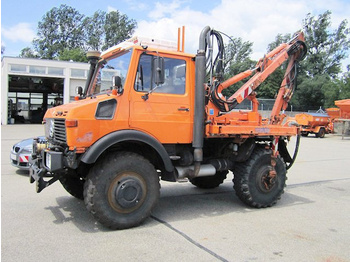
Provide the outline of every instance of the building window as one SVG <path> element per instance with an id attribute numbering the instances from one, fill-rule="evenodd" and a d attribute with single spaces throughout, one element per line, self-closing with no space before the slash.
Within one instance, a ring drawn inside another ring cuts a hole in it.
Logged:
<path id="1" fill-rule="evenodd" d="M 64 74 L 64 69 L 62 68 L 48 67 L 48 74 L 51 75 L 56 75 L 63 76 Z"/>
<path id="2" fill-rule="evenodd" d="M 36 74 L 46 74 L 46 67 L 38 66 L 30 66 L 29 69 L 29 73 Z"/>
<path id="3" fill-rule="evenodd" d="M 26 70 L 26 65 L 21 65 L 11 64 L 10 67 L 10 71 L 13 72 L 26 72 L 27 68 Z"/>
<path id="4" fill-rule="evenodd" d="M 71 77 L 86 78 L 86 70 L 78 69 L 71 69 Z"/>

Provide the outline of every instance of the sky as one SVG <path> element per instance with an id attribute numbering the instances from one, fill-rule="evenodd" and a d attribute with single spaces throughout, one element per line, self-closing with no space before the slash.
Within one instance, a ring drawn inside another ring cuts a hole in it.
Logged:
<path id="1" fill-rule="evenodd" d="M 185 26 L 185 52 L 196 53 L 200 32 L 207 25 L 234 38 L 241 37 L 243 41 L 254 42 L 252 58 L 257 60 L 265 55 L 268 44 L 274 41 L 277 34 L 293 33 L 301 29 L 303 21 L 308 13 L 316 17 L 329 9 L 332 13 L 332 29 L 337 28 L 342 20 L 346 19 L 350 22 L 350 0 L 263 0 L 173 0 L 169 1 L 161 0 L 154 1 L 124 0 L 98 0 L 71 1 L 59 0 L 1 0 L 1 42 L 5 49 L 4 56 L 18 56 L 21 50 L 26 47 L 32 47 L 31 42 L 36 35 L 37 25 L 47 11 L 64 3 L 74 8 L 86 16 L 91 16 L 95 11 L 100 10 L 108 12 L 116 10 L 128 16 L 128 18 L 136 20 L 138 25 L 134 35 L 177 41 L 177 31 L 179 27 Z M 350 64 L 350 57 L 343 63 Z"/>

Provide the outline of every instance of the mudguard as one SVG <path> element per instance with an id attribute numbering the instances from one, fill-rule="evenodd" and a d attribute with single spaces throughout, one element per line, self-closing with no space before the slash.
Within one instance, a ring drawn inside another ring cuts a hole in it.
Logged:
<path id="1" fill-rule="evenodd" d="M 111 133 L 103 137 L 93 144 L 84 154 L 81 159 L 81 161 L 87 164 L 95 163 L 99 156 L 106 150 L 110 147 L 121 142 L 130 141 L 135 141 L 140 142 L 146 144 L 154 149 L 158 153 L 162 160 L 164 164 L 166 171 L 171 172 L 175 170 L 166 150 L 160 142 L 151 136 L 147 134 L 140 131 L 134 130 L 122 130 L 115 132 Z"/>

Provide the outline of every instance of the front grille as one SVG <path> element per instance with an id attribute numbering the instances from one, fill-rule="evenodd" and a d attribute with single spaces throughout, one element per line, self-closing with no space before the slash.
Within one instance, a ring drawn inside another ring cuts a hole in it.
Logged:
<path id="1" fill-rule="evenodd" d="M 65 119 L 54 119 L 54 140 L 60 143 L 62 143 L 66 144 L 66 132 L 65 123 Z"/>

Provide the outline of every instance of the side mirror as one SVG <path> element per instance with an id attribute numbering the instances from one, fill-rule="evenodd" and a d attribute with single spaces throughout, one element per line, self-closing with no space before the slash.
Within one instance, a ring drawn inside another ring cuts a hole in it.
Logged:
<path id="1" fill-rule="evenodd" d="M 119 76 L 113 76 L 112 81 L 113 87 L 115 90 L 116 88 L 119 94 L 123 93 L 122 82 L 121 77 Z"/>
<path id="2" fill-rule="evenodd" d="M 153 57 L 152 72 L 153 70 L 153 79 L 156 86 L 163 84 L 165 79 L 164 72 L 164 59 L 163 57 L 155 56 L 157 57 Z"/>
<path id="3" fill-rule="evenodd" d="M 76 89 L 76 94 L 80 96 L 82 96 L 83 92 L 83 88 L 81 86 L 77 86 Z"/>

